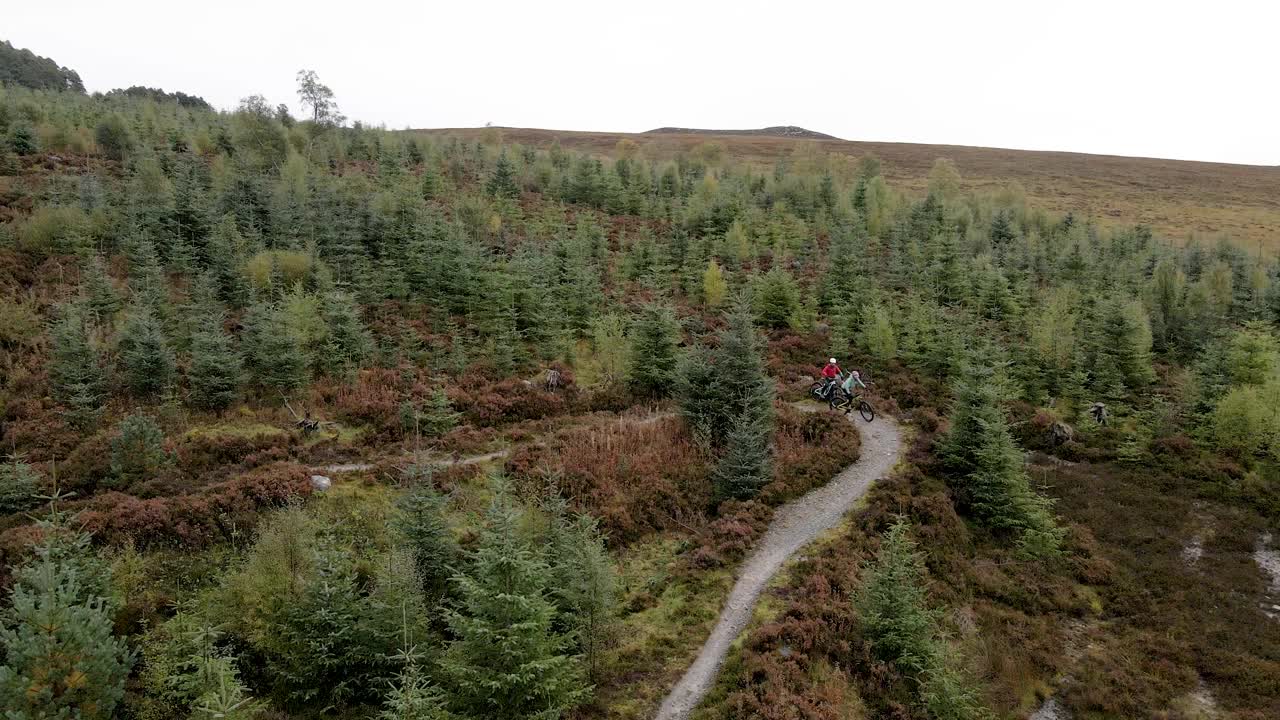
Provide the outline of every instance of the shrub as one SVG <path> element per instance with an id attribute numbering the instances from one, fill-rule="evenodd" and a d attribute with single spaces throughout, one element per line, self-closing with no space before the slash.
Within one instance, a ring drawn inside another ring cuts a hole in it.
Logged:
<path id="1" fill-rule="evenodd" d="M 124 418 L 118 426 L 118 432 L 111 442 L 111 471 L 120 485 L 127 487 L 149 478 L 170 462 L 171 458 L 165 449 L 163 432 L 150 416 L 135 413 Z"/>
<path id="2" fill-rule="evenodd" d="M 528 382 L 512 378 L 473 388 L 453 388 L 449 393 L 452 403 L 470 423 L 480 426 L 493 426 L 523 420 L 537 419 L 563 413 L 566 407 L 565 399 L 561 396 L 544 390 Z"/>
<path id="3" fill-rule="evenodd" d="M 306 252 L 287 250 L 267 250 L 256 254 L 245 264 L 245 274 L 252 286 L 260 292 L 270 289 L 280 293 L 285 292 L 297 283 L 305 281 L 312 268 L 312 259 Z M 275 281 L 283 284 L 283 288 L 273 288 L 273 275 Z"/>
<path id="4" fill-rule="evenodd" d="M 506 465 L 521 489 L 541 496 L 549 481 L 574 509 L 595 514 L 611 542 L 625 544 L 655 530 L 676 529 L 698 521 L 711 499 L 707 457 L 673 418 L 644 424 L 612 422 L 604 426 L 573 429 L 554 437 L 543 446 L 528 446 L 517 449 Z"/>
<path id="5" fill-rule="evenodd" d="M 292 500 L 309 495 L 312 491 L 308 472 L 302 466 L 290 463 L 278 463 L 256 469 L 227 481 L 211 485 L 195 493 L 144 500 L 117 492 L 104 493 L 86 502 L 77 519 L 99 542 L 117 545 L 133 542 L 140 548 L 156 545 L 175 545 L 194 549 L 216 542 L 229 541 L 253 528 L 261 511 L 281 507 Z"/>
<path id="6" fill-rule="evenodd" d="M 77 207 L 71 206 L 42 206 L 35 211 L 22 227 L 19 237 L 18 247 L 23 251 L 36 255 L 77 253 L 87 248 L 90 240 L 89 221 L 84 212 Z"/>
<path id="7" fill-rule="evenodd" d="M 1242 457 L 1248 457 L 1263 453 L 1280 458 L 1280 381 L 1274 381 L 1264 386 L 1246 385 L 1232 389 L 1220 401 L 1211 418 L 1211 435 L 1216 446 Z"/>
<path id="8" fill-rule="evenodd" d="M 112 113 L 101 120 L 95 128 L 95 141 L 100 151 L 109 159 L 121 162 L 133 148 L 134 140 L 124 121 L 118 114 Z"/>

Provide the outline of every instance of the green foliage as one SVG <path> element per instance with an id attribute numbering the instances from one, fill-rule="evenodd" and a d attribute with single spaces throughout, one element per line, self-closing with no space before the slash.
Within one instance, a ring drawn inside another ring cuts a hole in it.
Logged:
<path id="1" fill-rule="evenodd" d="M 110 462 L 112 471 L 120 483 L 126 487 L 134 483 L 146 480 L 168 464 L 170 457 L 164 448 L 164 433 L 152 417 L 135 412 L 127 416 L 121 421 L 111 442 L 111 455 Z"/>
<path id="2" fill-rule="evenodd" d="M 339 373 L 350 372 L 360 367 L 371 351 L 373 343 L 359 315 L 359 308 L 352 297 L 340 291 L 331 291 L 325 295 L 321 307 L 321 311 L 327 330 L 321 364 L 329 371 Z"/>
<path id="3" fill-rule="evenodd" d="M 716 260 L 709 260 L 702 277 L 702 296 L 703 302 L 707 307 L 712 309 L 719 308 L 723 303 L 726 297 L 728 289 L 724 274 Z"/>
<path id="4" fill-rule="evenodd" d="M 261 386 L 282 392 L 294 390 L 305 384 L 310 377 L 308 360 L 297 327 L 283 309 L 276 306 L 259 303 L 250 307 L 243 321 L 244 325 L 242 340 L 247 367 L 253 380 Z"/>
<path id="5" fill-rule="evenodd" d="M 451 720 L 455 717 L 445 709 L 445 701 L 441 693 L 432 683 L 416 659 L 411 659 L 396 679 L 384 702 L 382 711 L 377 715 L 378 720 Z"/>
<path id="6" fill-rule="evenodd" d="M 339 709 L 376 702 L 394 673 L 393 656 L 402 637 L 423 638 L 425 611 L 409 559 L 395 553 L 364 558 L 360 552 L 325 534 L 320 523 L 296 508 L 279 513 L 265 526 L 243 564 L 225 578 L 211 609 L 211 618 L 250 647 L 276 705 L 297 710 Z"/>
<path id="7" fill-rule="evenodd" d="M 9 41 L 0 41 L 0 85 L 18 86 L 41 90 L 85 92 L 82 81 L 75 71 L 59 65 L 50 58 L 38 56 L 29 50 L 15 48 Z"/>
<path id="8" fill-rule="evenodd" d="M 1265 323 L 1255 321 L 1247 323 L 1233 334 L 1226 349 L 1226 368 L 1231 382 L 1238 385 L 1249 384 L 1260 385 L 1280 379 L 1280 342 Z"/>
<path id="9" fill-rule="evenodd" d="M 279 168 L 285 163 L 289 148 L 283 127 L 279 123 L 275 112 L 263 97 L 254 95 L 242 100 L 238 109 L 233 118 L 233 133 L 237 147 L 243 150 L 246 161 L 251 163 L 256 170 L 263 171 Z"/>
<path id="10" fill-rule="evenodd" d="M 37 209 L 21 227 L 18 246 L 25 251 L 38 255 L 57 254 L 73 254 L 83 252 L 89 243 L 89 219 L 80 208 L 64 206 L 58 207 L 43 206 Z"/>
<path id="11" fill-rule="evenodd" d="M 580 660 L 571 654 L 572 637 L 554 630 L 555 607 L 548 597 L 550 570 L 544 558 L 518 536 L 516 511 L 501 492 L 487 513 L 477 547 L 470 560 L 471 573 L 455 575 L 459 608 L 448 613 L 448 624 L 454 637 L 441 659 L 442 682 L 448 692 L 451 709 L 467 718 L 558 718 L 588 696 Z"/>
<path id="12" fill-rule="evenodd" d="M 695 434 L 714 447 L 725 446 L 732 429 L 740 421 L 766 429 L 772 428 L 773 383 L 766 373 L 759 339 L 756 333 L 750 308 L 740 301 L 727 316 L 727 327 L 718 333 L 718 345 L 713 349 L 695 348 L 682 358 L 677 374 L 677 395 L 680 399 L 682 415 Z"/>
<path id="13" fill-rule="evenodd" d="M 176 372 L 176 363 L 174 355 L 160 325 L 149 308 L 142 304 L 131 309 L 120 333 L 119 346 L 125 381 L 131 392 L 140 397 L 153 397 L 163 393 L 172 385 Z"/>
<path id="14" fill-rule="evenodd" d="M 88 309 L 98 318 L 104 320 L 110 320 L 122 306 L 121 299 L 105 269 L 105 264 L 101 256 L 95 256 L 86 263 L 83 291 Z"/>
<path id="15" fill-rule="evenodd" d="M 243 378 L 243 365 L 241 357 L 234 347 L 232 338 L 222 329 L 220 316 L 210 316 L 193 334 L 191 340 L 191 361 L 187 376 L 191 392 L 191 403 L 195 406 L 207 410 L 224 411 L 236 400 L 239 385 Z"/>
<path id="16" fill-rule="evenodd" d="M 771 480 L 770 426 L 748 416 L 744 415 L 732 419 L 724 450 L 715 468 L 712 477 L 717 497 L 724 499 L 751 499 Z"/>
<path id="17" fill-rule="evenodd" d="M 633 392 L 642 397 L 664 397 L 670 393 L 675 383 L 675 374 L 678 357 L 677 345 L 680 338 L 680 328 L 674 312 L 668 305 L 650 304 L 643 308 L 631 329 L 627 376 Z"/>
<path id="18" fill-rule="evenodd" d="M 782 269 L 774 267 L 756 283 L 753 296 L 756 315 L 761 324 L 774 329 L 786 327 L 799 306 L 799 292 L 791 275 Z"/>
<path id="19" fill-rule="evenodd" d="M 100 120 L 95 129 L 95 140 L 99 150 L 107 158 L 116 161 L 123 161 L 132 150 L 134 146 L 134 140 L 124 120 L 118 114 L 112 113 Z"/>
<path id="20" fill-rule="evenodd" d="M 404 539 L 412 555 L 415 569 L 425 597 L 434 600 L 446 597 L 449 591 L 448 583 L 455 571 L 460 558 L 459 550 L 445 515 L 447 500 L 430 486 L 429 477 L 403 495 L 397 503 L 398 513 L 392 524 Z"/>
<path id="21" fill-rule="evenodd" d="M 900 519 L 883 534 L 881 546 L 874 562 L 864 568 L 863 581 L 854 598 L 865 634 L 874 653 L 915 683 L 918 700 L 930 717 L 940 720 L 975 720 L 990 716 L 980 703 L 979 694 L 973 683 L 956 671 L 949 659 L 949 651 L 938 627 L 940 614 L 929 608 L 925 589 L 923 560 L 909 536 L 909 525 Z"/>
<path id="22" fill-rule="evenodd" d="M 583 514 L 570 519 L 564 510 L 564 502 L 555 498 L 547 503 L 546 511 L 551 515 L 550 530 L 546 544 L 551 577 L 552 598 L 556 605 L 563 625 L 570 631 L 584 659 L 590 676 L 595 678 L 600 670 L 601 656 L 610 639 L 617 612 L 617 581 L 615 569 L 605 546 L 605 538 L 593 516 Z"/>
<path id="23" fill-rule="evenodd" d="M 425 406 L 421 407 L 415 401 L 407 400 L 401 405 L 401 426 L 407 432 L 416 432 L 429 437 L 437 437 L 445 434 L 457 426 L 461 414 L 454 410 L 447 394 L 442 388 L 436 388 L 429 395 Z"/>
<path id="24" fill-rule="evenodd" d="M 1274 380 L 1264 385 L 1245 385 L 1233 388 L 1222 397 L 1211 417 L 1211 435 L 1214 443 L 1217 447 L 1245 458 L 1264 454 L 1280 460 L 1280 380 Z"/>
<path id="25" fill-rule="evenodd" d="M 516 198 L 519 194 L 519 187 L 517 183 L 513 166 L 505 151 L 498 158 L 492 174 L 486 183 L 486 191 L 491 195 L 497 197 Z"/>
<path id="26" fill-rule="evenodd" d="M 602 384 L 608 385 L 619 382 L 624 378 L 628 358 L 627 349 L 625 320 L 619 315 L 611 313 L 598 316 L 592 319 L 589 326 L 593 356 Z"/>
<path id="27" fill-rule="evenodd" d="M 954 476 L 953 483 L 961 506 L 979 522 L 996 530 L 1016 534 L 1022 551 L 1035 556 L 1053 555 L 1058 551 L 1065 531 L 1056 526 L 1051 510 L 1051 502 L 1031 489 L 1024 465 L 1025 454 L 1013 440 L 999 402 L 996 378 L 991 369 L 971 369 L 957 381 L 951 418 L 952 428 L 939 447 L 941 455 Z"/>
<path id="28" fill-rule="evenodd" d="M 861 343 L 872 357 L 882 362 L 886 362 L 896 357 L 898 348 L 897 335 L 887 310 L 881 305 L 877 303 L 868 306 L 863 309 L 864 318 L 860 330 L 860 339 Z"/>
<path id="29" fill-rule="evenodd" d="M 241 679 L 235 658 L 222 647 L 220 641 L 224 634 L 209 625 L 196 608 L 185 605 L 171 618 L 148 632 L 143 643 L 143 668 L 139 678 L 144 691 L 140 715 L 146 720 L 188 716 L 199 719 L 250 720 L 260 714 L 262 707 L 250 697 Z"/>
<path id="30" fill-rule="evenodd" d="M 72 421 L 82 426 L 92 423 L 100 413 L 106 396 L 106 378 L 97 349 L 92 345 L 88 324 L 81 308 L 75 305 L 69 305 L 62 308 L 59 319 L 52 329 L 52 359 L 50 371 L 55 397 L 65 406 Z"/>
<path id="31" fill-rule="evenodd" d="M 26 510 L 34 506 L 38 501 L 39 485 L 39 474 L 17 454 L 12 454 L 7 458 L 7 462 L 0 466 L 0 514 L 7 514 Z"/>
<path id="32" fill-rule="evenodd" d="M 12 152 L 20 156 L 27 156 L 36 154 L 41 149 L 35 133 L 30 126 L 23 124 L 15 124 L 9 131 L 7 143 Z"/>
<path id="33" fill-rule="evenodd" d="M 112 635 L 112 609 L 104 595 L 103 575 L 92 571 L 93 561 L 87 538 L 68 534 L 60 527 L 46 526 L 47 540 L 37 548 L 34 560 L 18 570 L 0 631 L 0 647 L 4 647 L 4 664 L 0 666 L 0 705 L 13 720 L 72 718 L 86 720 L 114 718 L 134 659 L 125 641 Z"/>

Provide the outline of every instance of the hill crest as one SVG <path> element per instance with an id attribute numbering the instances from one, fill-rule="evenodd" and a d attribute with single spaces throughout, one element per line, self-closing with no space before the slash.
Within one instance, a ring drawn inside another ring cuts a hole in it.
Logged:
<path id="1" fill-rule="evenodd" d="M 753 136 L 798 138 L 807 139 L 838 140 L 835 136 L 792 125 L 773 126 L 757 129 L 740 129 L 734 130 L 664 127 L 653 129 L 641 134 L 687 134 L 710 135 Z"/>

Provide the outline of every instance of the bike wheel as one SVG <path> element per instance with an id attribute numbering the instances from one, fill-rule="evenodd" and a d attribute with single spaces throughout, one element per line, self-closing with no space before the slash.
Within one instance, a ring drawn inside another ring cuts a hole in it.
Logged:
<path id="1" fill-rule="evenodd" d="M 866 422 L 870 422 L 874 420 L 875 414 L 871 405 L 865 401 L 860 401 L 858 407 L 859 413 Z"/>

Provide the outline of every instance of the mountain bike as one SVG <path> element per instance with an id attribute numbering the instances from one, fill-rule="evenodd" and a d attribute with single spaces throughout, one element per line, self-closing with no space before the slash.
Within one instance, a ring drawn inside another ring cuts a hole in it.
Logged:
<path id="1" fill-rule="evenodd" d="M 862 395 L 846 393 L 842 389 L 836 388 L 828 402 L 831 409 L 841 411 L 847 414 L 856 409 L 865 422 L 871 423 L 875 417 L 875 412 L 873 407 Z"/>

